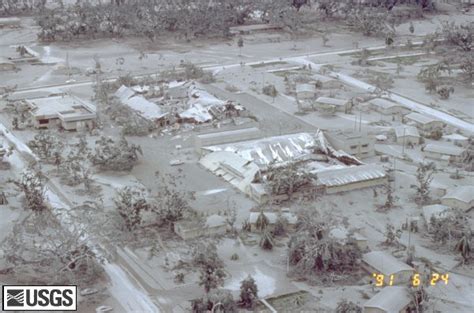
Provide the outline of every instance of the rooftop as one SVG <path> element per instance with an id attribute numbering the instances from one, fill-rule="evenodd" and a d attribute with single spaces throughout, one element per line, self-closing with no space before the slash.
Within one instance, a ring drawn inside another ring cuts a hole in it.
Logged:
<path id="1" fill-rule="evenodd" d="M 406 287 L 398 286 L 389 286 L 385 287 L 373 297 L 364 304 L 364 308 L 376 308 L 388 313 L 397 313 L 403 310 L 406 306 L 410 304 L 411 298 L 409 293 Z"/>
<path id="2" fill-rule="evenodd" d="M 119 98 L 121 102 L 129 107 L 139 115 L 146 119 L 152 120 L 159 119 L 167 115 L 167 113 L 163 113 L 161 109 L 157 104 L 153 103 L 146 99 L 142 96 L 136 96 L 135 91 L 131 88 L 122 85 L 116 92 L 115 96 Z"/>
<path id="3" fill-rule="evenodd" d="M 375 106 L 384 109 L 388 109 L 394 107 L 403 107 L 403 106 L 395 102 L 381 98 L 376 98 L 371 100 L 370 99 L 370 103 Z"/>
<path id="4" fill-rule="evenodd" d="M 208 150 L 215 151 L 227 151 L 235 153 L 244 159 L 250 161 L 254 161 L 258 166 L 265 167 L 273 161 L 280 163 L 297 160 L 311 154 L 313 148 L 318 146 L 318 143 L 313 136 L 307 133 L 299 133 L 295 134 L 285 135 L 235 143 L 207 147 Z"/>
<path id="5" fill-rule="evenodd" d="M 30 107 L 33 115 L 37 118 L 61 118 L 68 121 L 95 118 L 95 107 L 91 104 L 73 96 L 67 95 L 62 96 L 58 96 L 29 100 L 25 100 Z"/>
<path id="6" fill-rule="evenodd" d="M 430 144 L 427 144 L 424 149 L 425 152 L 430 152 L 454 156 L 460 156 L 465 150 L 459 147 L 451 145 Z"/>
<path id="7" fill-rule="evenodd" d="M 311 92 L 315 93 L 316 92 L 316 88 L 315 85 L 311 84 L 297 84 L 296 87 L 296 91 L 297 93 L 302 92 Z"/>
<path id="8" fill-rule="evenodd" d="M 327 186 L 338 186 L 364 181 L 382 178 L 386 177 L 385 170 L 380 166 L 372 164 L 366 164 L 364 165 L 354 166 L 339 168 L 341 167 L 333 168 L 328 168 L 313 172 L 317 175 L 317 177 L 319 184 Z"/>
<path id="9" fill-rule="evenodd" d="M 315 101 L 322 104 L 326 104 L 338 106 L 345 106 L 348 102 L 348 100 L 342 99 L 333 98 L 327 97 L 318 97 Z"/>
<path id="10" fill-rule="evenodd" d="M 465 186 L 460 186 L 453 189 L 448 192 L 442 199 L 454 199 L 467 203 L 474 201 L 474 186 L 472 185 L 469 185 Z"/>
<path id="11" fill-rule="evenodd" d="M 437 122 L 438 120 L 429 116 L 420 114 L 420 113 L 413 112 L 408 114 L 404 117 L 410 120 L 414 121 L 421 124 L 428 124 L 433 122 Z"/>
<path id="12" fill-rule="evenodd" d="M 373 251 L 367 253 L 363 255 L 363 261 L 370 266 L 376 270 L 381 274 L 390 275 L 398 273 L 402 271 L 413 271 L 413 268 L 406 264 L 400 261 L 392 255 L 382 251 Z"/>
<path id="13" fill-rule="evenodd" d="M 418 130 L 416 127 L 407 125 L 402 125 L 404 126 L 400 126 L 394 127 L 395 131 L 396 137 L 411 136 L 416 137 L 420 137 Z"/>

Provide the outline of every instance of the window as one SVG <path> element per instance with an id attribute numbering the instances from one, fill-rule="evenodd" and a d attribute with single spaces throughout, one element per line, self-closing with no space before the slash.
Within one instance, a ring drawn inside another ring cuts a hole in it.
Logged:
<path id="1" fill-rule="evenodd" d="M 368 146 L 368 144 L 363 144 L 362 146 L 363 148 L 367 148 Z"/>
<path id="2" fill-rule="evenodd" d="M 38 121 L 40 125 L 44 125 L 49 123 L 49 120 L 47 119 L 39 119 Z"/>
<path id="3" fill-rule="evenodd" d="M 350 146 L 350 149 L 353 150 L 357 148 L 357 145 L 354 145 Z"/>

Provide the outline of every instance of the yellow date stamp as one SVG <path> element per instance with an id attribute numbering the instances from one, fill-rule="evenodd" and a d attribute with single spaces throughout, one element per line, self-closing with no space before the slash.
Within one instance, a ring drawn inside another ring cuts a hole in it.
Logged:
<path id="1" fill-rule="evenodd" d="M 447 273 L 444 274 L 440 273 L 432 273 L 427 277 L 423 278 L 419 273 L 415 273 L 415 274 L 411 276 L 410 282 L 413 287 L 420 286 L 423 282 L 424 284 L 426 279 L 429 280 L 429 285 L 435 286 L 439 283 L 443 283 L 447 285 L 449 281 L 449 274 Z M 373 273 L 372 276 L 375 280 L 375 286 L 378 287 L 388 286 L 392 286 L 398 283 L 396 280 L 396 275 L 386 275 L 378 273 Z"/>

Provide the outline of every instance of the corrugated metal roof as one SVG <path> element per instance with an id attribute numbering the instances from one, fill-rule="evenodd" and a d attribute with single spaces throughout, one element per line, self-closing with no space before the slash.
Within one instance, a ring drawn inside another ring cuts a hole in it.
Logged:
<path id="1" fill-rule="evenodd" d="M 466 150 L 456 146 L 452 146 L 436 144 L 427 144 L 424 149 L 425 152 L 430 152 L 442 154 L 446 155 L 459 156 Z"/>
<path id="2" fill-rule="evenodd" d="M 473 185 L 470 185 L 466 186 L 460 186 L 449 191 L 442 199 L 454 199 L 459 200 L 466 203 L 470 203 L 470 202 L 474 201 L 474 187 Z"/>
<path id="3" fill-rule="evenodd" d="M 413 271 L 414 269 L 405 263 L 402 262 L 390 254 L 383 251 L 373 251 L 367 253 L 363 255 L 362 260 L 371 267 L 377 271 L 382 274 L 389 275 L 395 274 L 404 271 Z"/>
<path id="4" fill-rule="evenodd" d="M 406 125 L 403 126 L 399 126 L 394 128 L 395 130 L 396 137 L 411 136 L 416 137 L 420 137 L 417 127 Z"/>
<path id="5" fill-rule="evenodd" d="M 382 178 L 386 176 L 385 170 L 380 166 L 372 164 L 366 164 L 364 165 L 354 166 L 342 168 L 335 168 L 323 169 L 319 171 L 314 172 L 317 177 L 318 183 L 327 186 L 340 186 L 353 183 L 364 181 L 377 179 Z"/>
<path id="6" fill-rule="evenodd" d="M 364 308 L 376 308 L 388 313 L 397 313 L 404 309 L 411 302 L 411 298 L 409 293 L 406 287 L 398 286 L 388 286 L 385 287 L 373 297 L 364 304 Z"/>

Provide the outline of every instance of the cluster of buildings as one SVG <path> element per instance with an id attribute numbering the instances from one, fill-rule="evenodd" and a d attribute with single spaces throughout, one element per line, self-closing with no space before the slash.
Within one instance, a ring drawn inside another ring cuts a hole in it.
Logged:
<path id="1" fill-rule="evenodd" d="M 365 158 L 373 154 L 373 142 L 361 135 L 336 134 L 331 137 L 318 130 L 317 134 L 302 133 L 255 139 L 250 139 L 259 136 L 259 129 L 253 128 L 235 131 L 198 135 L 195 140 L 196 148 L 201 156 L 200 164 L 210 171 L 260 203 L 266 203 L 270 197 L 275 201 L 282 197 L 280 201 L 284 201 L 285 195 L 271 195 L 268 190 L 266 181 L 261 179 L 270 166 L 283 166 L 293 163 L 298 163 L 298 170 L 311 174 L 314 178 L 312 184 L 299 191 L 303 194 L 326 193 L 336 193 L 386 184 L 387 176 L 384 169 L 380 166 L 372 164 L 363 164 L 357 157 Z M 347 154 L 344 149 L 350 150 Z"/>

